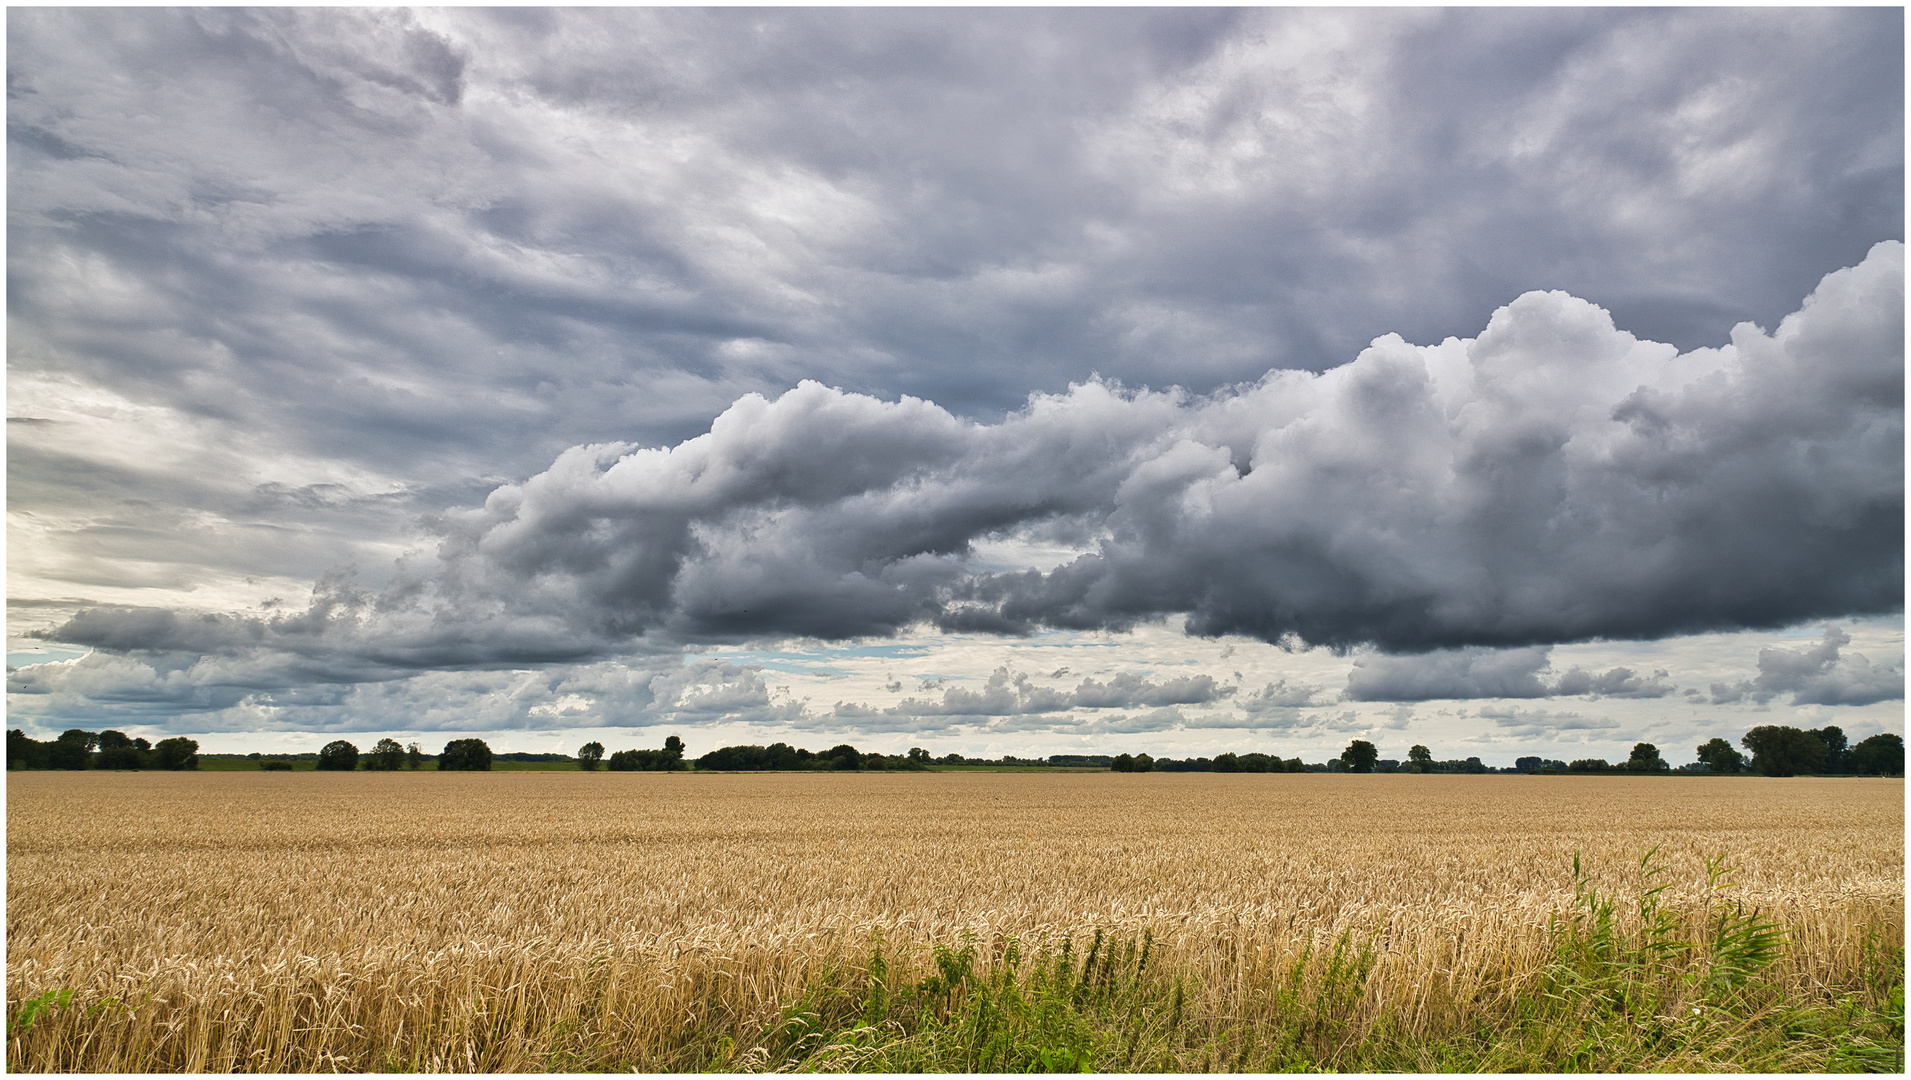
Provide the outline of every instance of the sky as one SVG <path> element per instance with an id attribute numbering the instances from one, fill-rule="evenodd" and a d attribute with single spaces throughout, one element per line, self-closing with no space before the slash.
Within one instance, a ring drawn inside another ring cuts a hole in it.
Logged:
<path id="1" fill-rule="evenodd" d="M 984 754 L 1262 752 L 1322 761 L 1362 737 L 1387 757 L 1620 759 L 1645 740 L 1678 765 L 1702 742 L 1766 724 L 1840 725 L 1852 739 L 1904 729 L 1904 45 L 1902 9 L 8 9 L 8 723 L 43 739 L 70 727 L 197 739 L 205 752 L 301 752 L 331 740 L 483 738 L 500 752 L 750 743 Z"/>

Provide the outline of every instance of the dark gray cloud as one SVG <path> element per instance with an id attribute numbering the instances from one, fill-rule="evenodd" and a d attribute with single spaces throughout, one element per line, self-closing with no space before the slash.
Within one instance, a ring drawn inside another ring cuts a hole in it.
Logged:
<path id="1" fill-rule="evenodd" d="M 512 698 L 495 680 L 515 665 L 573 672 L 628 654 L 653 678 L 684 641 L 884 635 L 912 625 L 1016 635 L 1051 627 L 1117 628 L 1188 612 L 1192 632 L 1400 650 L 1650 636 L 1895 609 L 1902 581 L 1902 338 L 1884 301 L 1896 248 L 1832 285 L 1772 338 L 1735 325 L 1774 327 L 1824 275 L 1903 235 L 1902 11 L 1894 9 L 1480 10 L 14 9 L 8 10 L 9 569 L 16 624 L 136 660 L 151 676 L 100 661 L 24 677 L 22 693 L 51 701 L 77 685 L 186 710 L 266 694 L 308 724 L 346 694 L 363 716 L 431 708 L 405 687 L 433 685 L 499 724 L 566 698 Z M 1000 569 L 977 546 L 1071 548 L 1080 558 Z M 1567 672 L 1596 694 L 1651 692 L 1651 676 Z M 614 723 L 659 716 L 646 683 Z"/>
<path id="2" fill-rule="evenodd" d="M 884 635 L 921 623 L 968 629 L 1113 628 L 1184 612 L 1190 632 L 1392 651 L 1540 644 L 1779 625 L 1814 617 L 1898 610 L 1903 587 L 1903 246 L 1881 243 L 1861 266 L 1832 274 L 1771 336 L 1742 324 L 1729 347 L 1683 354 L 1616 329 L 1603 310 L 1560 293 L 1530 293 L 1497 312 L 1479 338 L 1417 348 L 1391 336 L 1324 375 L 1285 370 L 1232 393 L 1130 392 L 1096 381 L 1031 403 L 995 425 L 966 422 L 920 399 L 887 402 L 807 383 L 774 401 L 749 395 L 724 412 L 706 434 L 664 450 L 616 444 L 572 448 L 527 482 L 497 488 L 481 508 L 445 513 L 437 559 L 402 568 L 381 593 L 322 590 L 306 613 L 239 617 L 93 608 L 57 630 L 54 640 L 117 649 L 196 650 L 267 644 L 317 656 L 338 650 L 396 666 L 575 661 L 626 643 Z M 1550 688 L 1535 678 L 1544 652 L 1471 652 L 1363 667 L 1348 688 L 1356 697 L 1527 696 L 1561 692 L 1656 695 L 1661 684 L 1630 672 L 1569 672 Z M 1059 520 L 1074 521 L 1095 549 L 1052 571 L 981 572 L 967 563 L 972 543 Z"/>
<path id="3" fill-rule="evenodd" d="M 1762 705 L 1786 694 L 1792 694 L 1792 705 L 1863 705 L 1904 698 L 1904 675 L 1903 663 L 1874 665 L 1864 654 L 1841 654 L 1841 649 L 1851 641 L 1850 635 L 1837 627 L 1826 627 L 1819 645 L 1807 649 L 1761 648 L 1757 663 L 1759 674 L 1754 678 L 1733 684 L 1715 683 L 1710 687 L 1713 704 L 1726 704 L 1747 701 Z"/>

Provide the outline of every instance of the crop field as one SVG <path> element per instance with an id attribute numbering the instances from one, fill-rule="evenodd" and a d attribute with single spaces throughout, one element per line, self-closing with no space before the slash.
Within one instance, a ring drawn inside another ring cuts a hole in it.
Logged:
<path id="1" fill-rule="evenodd" d="M 1901 780 L 1251 774 L 91 773 L 10 773 L 7 783 L 7 1067 L 17 1071 L 506 1071 L 860 1069 L 1270 1070 L 1275 1069 L 1895 1069 L 1903 1064 L 1904 790 Z"/>

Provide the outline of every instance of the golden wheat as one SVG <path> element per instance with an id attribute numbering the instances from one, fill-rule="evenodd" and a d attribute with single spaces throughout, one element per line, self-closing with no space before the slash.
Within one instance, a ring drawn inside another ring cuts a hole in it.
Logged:
<path id="1" fill-rule="evenodd" d="M 1776 918 L 1789 934 L 1783 977 L 1835 985 L 1882 936 L 1903 943 L 1903 782 L 1615 777 L 1017 774 L 12 774 L 8 778 L 8 1016 L 49 994 L 73 990 L 71 1002 L 10 1030 L 8 1066 L 22 1070 L 497 1070 L 748 1065 L 753 1047 L 818 971 L 861 964 L 877 931 L 898 963 L 919 962 L 929 945 L 972 938 L 986 955 L 1012 937 L 1032 946 L 1100 928 L 1154 936 L 1162 962 L 1193 977 L 1209 1013 L 1252 1020 L 1284 967 L 1345 932 L 1376 946 L 1371 1005 L 1421 1025 L 1449 1018 L 1547 960 L 1549 918 L 1571 904 L 1574 853 L 1605 887 L 1632 891 L 1641 852 L 1656 845 L 1679 880 L 1669 899 L 1694 915 L 1703 909 L 1704 857 L 1728 855 L 1739 898 Z"/>

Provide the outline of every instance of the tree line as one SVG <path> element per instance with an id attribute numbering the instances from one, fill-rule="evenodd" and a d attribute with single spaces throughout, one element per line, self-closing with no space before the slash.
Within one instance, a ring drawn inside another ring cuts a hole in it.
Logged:
<path id="1" fill-rule="evenodd" d="M 198 743 L 190 738 L 172 737 L 153 744 L 144 738 L 130 737 L 115 729 L 96 733 L 78 729 L 69 729 L 52 741 L 39 741 L 28 737 L 22 729 L 10 729 L 7 734 L 7 768 L 12 769 L 62 770 L 108 769 L 115 770 L 190 770 L 199 768 Z"/>
<path id="2" fill-rule="evenodd" d="M 1406 762 L 1381 759 L 1370 741 L 1354 739 L 1339 757 L 1316 763 L 1262 753 L 1230 753 L 1178 760 L 1146 754 L 1054 755 L 1044 759 L 966 757 L 955 752 L 935 758 L 919 747 L 897 756 L 863 751 L 844 743 L 818 753 L 784 744 L 724 746 L 687 762 L 683 740 L 673 734 L 658 749 L 627 749 L 606 756 L 602 742 L 585 743 L 572 760 L 560 754 L 506 754 L 504 759 L 572 762 L 588 772 L 603 767 L 615 771 L 736 771 L 923 771 L 934 765 L 1038 766 L 1109 769 L 1126 773 L 1142 772 L 1565 773 L 1664 773 L 1755 774 L 1778 777 L 1800 775 L 1904 775 L 1904 746 L 1899 734 L 1878 734 L 1851 745 L 1838 726 L 1809 730 L 1769 724 L 1753 728 L 1739 739 L 1745 753 L 1718 736 L 1695 748 L 1697 761 L 1673 768 L 1654 744 L 1638 742 L 1623 763 L 1591 758 L 1568 762 L 1533 756 L 1519 757 L 1512 768 L 1494 769 L 1476 757 L 1437 761 L 1425 745 L 1411 746 Z M 198 742 L 181 736 L 154 743 L 113 730 L 95 733 L 73 728 L 44 743 L 15 728 L 8 731 L 8 769 L 198 769 Z M 431 760 L 439 771 L 489 771 L 496 756 L 481 738 L 453 739 L 432 759 L 414 741 L 407 746 L 383 737 L 366 754 L 344 739 L 329 742 L 317 753 L 316 769 L 327 771 L 414 771 Z M 249 754 L 265 770 L 290 770 L 292 762 Z"/>

